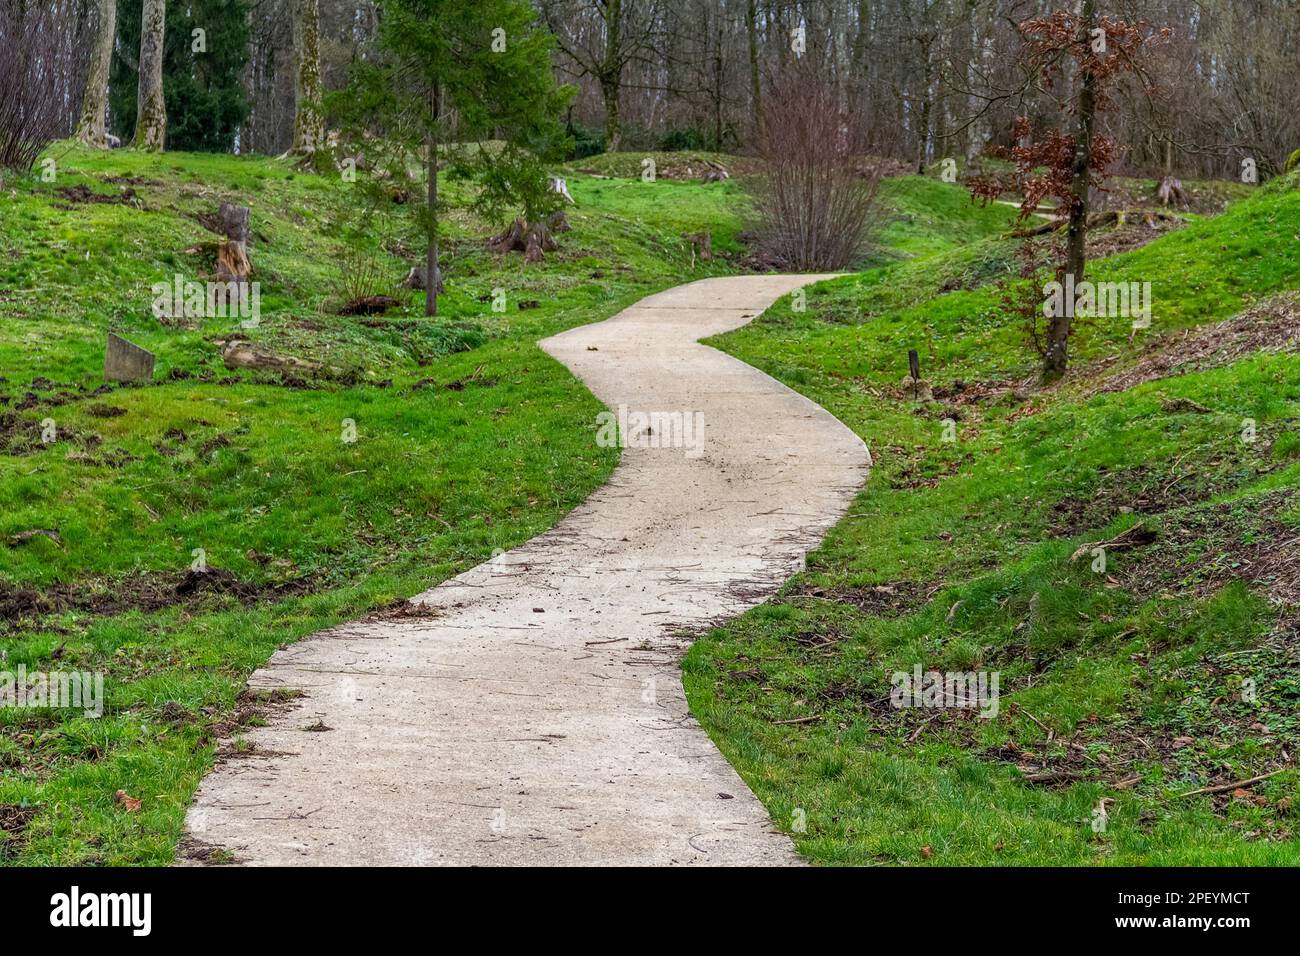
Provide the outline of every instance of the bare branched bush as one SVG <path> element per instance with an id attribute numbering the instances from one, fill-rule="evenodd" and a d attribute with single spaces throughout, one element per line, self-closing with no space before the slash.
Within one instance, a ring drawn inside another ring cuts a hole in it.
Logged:
<path id="1" fill-rule="evenodd" d="M 871 227 L 879 177 L 877 172 L 865 158 L 866 133 L 852 115 L 840 109 L 833 89 L 811 75 L 796 72 L 775 83 L 767 100 L 765 130 L 760 150 L 767 172 L 755 195 L 756 229 L 768 257 L 789 268 L 805 271 L 832 270 L 849 267 L 864 251 Z"/>
<path id="2" fill-rule="evenodd" d="M 75 28 L 68 5 L 51 3 L 21 3 L 4 0 L 0 4 L 0 167 L 28 171 L 46 146 L 66 133 L 68 105 L 53 89 L 54 78 L 66 75 L 74 65 L 75 49 L 66 42 L 67 33 Z"/>

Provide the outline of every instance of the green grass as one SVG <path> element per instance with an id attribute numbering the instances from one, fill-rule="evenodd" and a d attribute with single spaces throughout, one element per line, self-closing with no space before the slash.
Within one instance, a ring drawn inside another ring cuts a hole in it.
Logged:
<path id="1" fill-rule="evenodd" d="M 1052 390 L 1033 389 L 1034 359 L 991 285 L 1004 270 L 1004 240 L 991 238 L 820 285 L 799 314 L 783 303 L 713 344 L 777 377 L 834 413 L 869 443 L 876 467 L 852 509 L 781 596 L 698 640 L 685 660 L 686 687 L 692 709 L 804 854 L 824 864 L 1138 865 L 1300 864 L 1300 774 L 1288 767 L 1300 737 L 1300 659 L 1293 614 L 1246 581 L 1264 574 L 1268 546 L 1300 535 L 1300 359 L 1295 352 L 1247 355 L 1227 364 L 1100 395 L 1086 386 L 1098 376 L 1129 367 L 1150 349 L 1175 347 L 1181 330 L 1224 319 L 1279 291 L 1300 287 L 1300 192 L 1294 177 L 1139 249 L 1090 266 L 1089 278 L 1153 282 L 1153 327 L 1130 343 L 1127 319 L 1084 323 L 1074 341 L 1076 374 Z M 982 721 L 966 712 L 891 708 L 891 674 L 926 669 L 999 672 L 1001 701 L 997 718 Z M 1091 553 L 1072 561 L 1079 545 L 1111 538 L 1138 524 L 1157 533 L 1152 544 L 1109 552 L 1105 573 L 1093 571 Z M 913 347 L 941 400 L 913 403 L 901 385 Z M 1238 797 L 1181 794 L 1282 769 Z M 1108 798 L 1105 831 L 1093 831 L 1094 810 Z M 1244 420 L 1256 421 L 1257 441 L 1242 442 Z M 1064 775 L 1041 784 L 1024 779 L 1039 772 Z M 1295 564 L 1282 553 L 1279 575 Z M 962 291 L 940 292 L 954 278 Z"/>
<path id="2" fill-rule="evenodd" d="M 562 329 L 601 319 L 652 291 L 731 268 L 727 260 L 694 264 L 682 232 L 712 231 L 720 251 L 734 250 L 738 200 L 733 184 L 615 182 L 572 173 L 571 231 L 538 267 L 483 250 L 490 226 L 467 217 L 454 184 L 440 317 L 426 321 L 420 293 L 399 293 L 400 305 L 381 318 L 337 316 L 339 270 L 357 257 L 339 237 L 360 224 L 355 187 L 265 158 L 97 151 L 53 147 L 58 178 L 10 177 L 0 212 L 0 597 L 0 609 L 29 593 L 66 598 L 62 609 L 0 622 L 4 668 L 104 671 L 108 708 L 98 721 L 56 711 L 0 710 L 0 806 L 36 809 L 25 829 L 0 836 L 0 861 L 22 864 L 167 864 L 172 857 L 188 801 L 213 757 L 219 730 L 233 721 L 246 676 L 281 645 L 428 587 L 550 527 L 605 479 L 617 456 L 590 439 L 599 402 L 534 343 Z M 249 331 L 224 318 L 165 324 L 151 314 L 153 283 L 198 278 L 212 266 L 214 236 L 198 222 L 226 199 L 252 206 L 251 256 L 262 291 L 262 323 Z M 298 383 L 275 374 L 227 371 L 213 342 L 236 333 L 270 350 L 324 362 L 330 373 Z M 421 254 L 418 231 L 397 206 L 376 220 L 363 259 L 374 258 L 389 293 Z M 155 382 L 96 393 L 109 329 L 157 353 Z M 213 593 L 183 600 L 170 593 L 193 562 L 196 548 L 260 599 Z M 138 205 L 79 202 L 58 191 L 81 186 L 113 197 L 133 188 Z M 54 528 L 62 539 L 10 544 L 12 534 Z M 143 802 L 137 814 L 113 802 L 119 789 Z M 53 419 L 55 441 L 40 441 L 41 421 Z M 494 290 L 505 292 L 506 311 L 491 311 Z M 344 441 L 349 419 L 357 440 Z"/>

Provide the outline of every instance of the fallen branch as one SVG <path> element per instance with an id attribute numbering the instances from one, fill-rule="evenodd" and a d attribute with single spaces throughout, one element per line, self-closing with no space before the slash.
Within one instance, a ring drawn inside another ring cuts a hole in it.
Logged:
<path id="1" fill-rule="evenodd" d="M 1270 778 L 1290 768 L 1284 767 L 1268 773 L 1236 782 L 1193 790 L 1179 795 L 1181 797 L 1203 794 L 1216 794 L 1246 787 Z"/>
<path id="2" fill-rule="evenodd" d="M 1146 528 L 1144 523 L 1138 523 L 1111 539 L 1102 541 L 1089 542 L 1079 547 L 1071 556 L 1071 561 L 1076 560 L 1098 548 L 1106 550 L 1121 550 L 1140 546 L 1151 543 L 1158 536 L 1154 530 Z"/>

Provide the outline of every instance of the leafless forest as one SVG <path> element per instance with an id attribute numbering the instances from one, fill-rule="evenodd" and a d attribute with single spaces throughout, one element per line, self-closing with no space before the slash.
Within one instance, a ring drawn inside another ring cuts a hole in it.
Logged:
<path id="1" fill-rule="evenodd" d="M 557 39 L 556 75 L 580 89 L 566 120 L 580 142 L 613 150 L 689 147 L 752 152 L 783 73 L 795 67 L 821 75 L 844 106 L 861 120 L 872 152 L 910 165 L 979 154 L 989 144 L 1007 144 L 1017 115 L 1049 124 L 1060 116 L 1051 89 L 1032 83 L 1024 96 L 1018 24 L 1060 6 L 1042 0 L 539 0 L 538 11 Z M 1101 4 L 1100 15 L 1169 30 L 1168 39 L 1142 67 L 1146 74 L 1122 85 L 1100 131 L 1122 145 L 1121 169 L 1188 176 L 1235 175 L 1242 155 L 1255 156 L 1264 174 L 1281 168 L 1300 135 L 1300 7 L 1294 0 L 1139 0 Z M 279 153 L 292 145 L 295 103 L 295 21 L 316 4 L 294 0 L 249 0 L 241 79 L 247 110 L 234 147 L 240 151 Z M 63 135 L 76 128 L 100 16 L 97 0 L 46 0 L 41 92 L 54 104 Z M 380 15 L 373 0 L 318 0 L 321 71 L 326 90 L 343 86 L 354 61 L 365 54 Z M 135 51 L 123 51 L 120 32 L 117 52 L 127 69 L 138 69 Z M 123 116 L 109 115 L 109 132 L 122 129 Z M 33 0 L 3 0 L 13 13 Z"/>

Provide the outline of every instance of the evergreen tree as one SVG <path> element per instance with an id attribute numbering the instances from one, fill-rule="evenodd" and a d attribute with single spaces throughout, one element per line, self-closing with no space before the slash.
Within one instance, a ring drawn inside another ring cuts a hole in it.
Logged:
<path id="1" fill-rule="evenodd" d="M 418 205 L 427 239 L 426 272 L 426 314 L 437 315 L 439 210 L 437 169 L 445 161 L 451 174 L 475 180 L 478 211 L 499 220 L 510 207 L 521 207 L 529 222 L 539 219 L 558 206 L 557 196 L 547 188 L 546 160 L 563 152 L 564 140 L 558 119 L 573 90 L 556 86 L 551 67 L 552 37 L 537 25 L 535 9 L 523 0 L 386 0 L 379 38 L 380 61 L 357 66 L 353 89 L 332 101 L 352 119 L 354 126 L 378 133 L 401 149 L 422 155 L 427 185 L 425 203 Z M 405 176 L 405 152 L 394 172 Z"/>
<path id="2" fill-rule="evenodd" d="M 184 4 L 168 4 L 163 57 L 163 87 L 167 118 L 166 141 L 167 149 L 218 152 L 232 152 L 239 127 L 250 112 L 240 77 L 249 56 L 249 0 L 191 0 Z M 142 0 L 118 0 L 118 56 L 114 58 L 110 79 L 109 101 L 113 129 L 125 143 L 135 136 L 138 63 L 132 54 L 140 49 Z"/>

